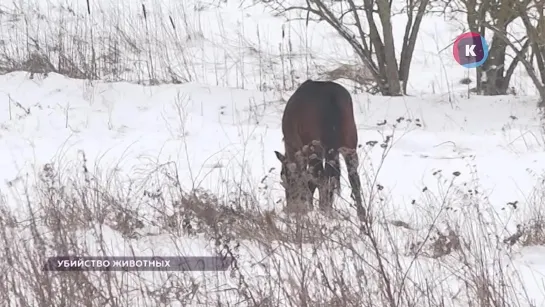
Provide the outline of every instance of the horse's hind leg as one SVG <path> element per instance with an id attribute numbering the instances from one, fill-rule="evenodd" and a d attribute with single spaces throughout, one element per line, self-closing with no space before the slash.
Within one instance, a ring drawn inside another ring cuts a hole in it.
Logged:
<path id="1" fill-rule="evenodd" d="M 361 183 L 360 178 L 358 174 L 359 160 L 357 153 L 355 149 L 350 149 L 344 148 L 340 150 L 342 154 L 346 164 L 348 173 L 349 181 L 351 185 L 352 191 L 352 198 L 355 200 L 358 217 L 362 220 L 365 219 L 366 215 L 365 209 L 363 208 L 363 204 L 361 192 Z"/>

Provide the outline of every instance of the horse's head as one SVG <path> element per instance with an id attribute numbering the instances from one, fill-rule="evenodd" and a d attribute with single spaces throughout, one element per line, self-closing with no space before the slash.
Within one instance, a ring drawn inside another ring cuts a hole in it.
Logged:
<path id="1" fill-rule="evenodd" d="M 292 161 L 278 151 L 275 151 L 275 155 L 281 163 L 281 183 L 285 190 L 286 206 L 289 208 L 294 208 L 306 205 L 310 197 L 310 192 L 308 187 L 309 177 L 306 168 L 305 160 L 300 151 L 296 155 L 295 161 Z"/>

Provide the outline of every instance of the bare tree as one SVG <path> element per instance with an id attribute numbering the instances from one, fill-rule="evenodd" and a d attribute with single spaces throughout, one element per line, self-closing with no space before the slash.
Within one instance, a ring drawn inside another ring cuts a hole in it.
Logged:
<path id="1" fill-rule="evenodd" d="M 372 75 L 380 92 L 386 96 L 400 96 L 406 92 L 410 68 L 417 37 L 429 0 L 406 0 L 406 7 L 404 11 L 407 15 L 408 19 L 405 29 L 400 59 L 398 64 L 394 43 L 393 30 L 391 22 L 392 10 L 392 2 L 388 0 L 307 0 L 305 5 L 288 5 L 282 0 L 262 0 L 273 7 L 280 14 L 284 14 L 288 11 L 297 11 L 306 13 L 307 23 L 310 19 L 317 22 L 326 21 L 341 36 L 347 41 Z"/>
<path id="2" fill-rule="evenodd" d="M 515 1 L 511 3 L 513 10 L 516 10 L 523 23 L 526 30 L 526 42 L 521 49 L 516 47 L 517 40 L 511 36 L 508 32 L 503 29 L 485 22 L 485 26 L 493 31 L 495 36 L 499 38 L 504 44 L 509 46 L 516 53 L 516 59 L 522 63 L 537 89 L 540 95 L 540 99 L 539 108 L 545 108 L 545 30 L 544 1 L 540 0 L 538 1 Z M 528 52 L 528 45 L 530 48 L 530 52 Z"/>
<path id="3" fill-rule="evenodd" d="M 540 0 L 538 1 L 525 1 L 516 3 L 521 18 L 524 24 L 532 52 L 528 61 L 524 56 L 524 50 L 517 50 L 517 55 L 521 60 L 538 91 L 539 91 L 541 100 L 539 106 L 541 108 L 545 107 L 545 24 L 544 1 Z M 537 73 L 533 65 L 534 59 L 537 67 Z"/>
<path id="4" fill-rule="evenodd" d="M 476 32 L 485 38 L 487 28 L 493 27 L 498 31 L 493 31 L 489 51 L 489 56 L 486 62 L 481 66 L 476 68 L 477 78 L 477 92 L 484 95 L 503 95 L 507 94 L 509 88 L 509 84 L 515 70 L 520 61 L 519 57 L 514 57 L 507 67 L 507 49 L 508 45 L 497 32 L 506 33 L 509 25 L 518 18 L 520 14 L 516 7 L 519 2 L 518 0 L 447 0 L 445 3 L 450 10 L 456 14 L 462 13 L 465 14 L 468 27 L 471 32 Z M 529 42 L 528 37 L 523 37 L 514 42 L 515 44 L 521 46 L 519 50 L 525 53 L 529 46 Z M 523 0 L 527 4 L 529 0 Z"/>

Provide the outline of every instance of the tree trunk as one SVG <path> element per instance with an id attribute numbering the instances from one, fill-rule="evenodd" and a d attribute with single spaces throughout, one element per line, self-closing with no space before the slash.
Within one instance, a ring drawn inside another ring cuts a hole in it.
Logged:
<path id="1" fill-rule="evenodd" d="M 430 0 L 422 0 L 419 4 L 418 10 L 413 23 L 413 16 L 411 11 L 408 17 L 408 23 L 407 23 L 403 40 L 403 44 L 400 61 L 399 72 L 399 77 L 402 84 L 402 93 L 406 95 L 410 69 L 414 51 L 416 44 L 418 34 L 420 30 L 421 23 L 425 13 L 425 10 Z M 409 8 L 412 11 L 413 7 L 412 6 Z"/>
<path id="2" fill-rule="evenodd" d="M 382 0 L 378 0 L 377 3 L 380 19 L 382 25 L 384 41 L 385 61 L 386 66 L 385 70 L 389 96 L 402 96 L 402 90 L 399 76 L 399 72 L 396 58 L 394 41 L 393 37 L 391 20 L 390 15 L 390 6 L 388 1 Z"/>
<path id="3" fill-rule="evenodd" d="M 489 52 L 489 57 L 482 66 L 482 71 L 486 76 L 486 80 L 481 80 L 482 92 L 483 95 L 488 95 L 492 96 L 499 95 L 506 95 L 510 77 L 511 76 L 505 76 L 505 56 L 507 45 L 505 42 L 494 35 Z"/>

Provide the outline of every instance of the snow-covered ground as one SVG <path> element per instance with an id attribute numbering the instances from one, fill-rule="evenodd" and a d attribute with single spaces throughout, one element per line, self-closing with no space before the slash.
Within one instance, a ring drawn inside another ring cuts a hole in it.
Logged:
<path id="1" fill-rule="evenodd" d="M 337 63 L 354 55 L 325 25 L 313 26 L 290 25 L 256 5 L 244 10 L 231 0 L 218 8 L 191 1 L 151 1 L 148 5 L 148 26 L 143 20 L 140 4 L 96 2 L 90 18 L 83 3 L 76 5 L 37 1 L 23 4 L 48 14 L 44 18 L 3 20 L 0 33 L 9 53 L 26 44 L 18 36 L 24 21 L 47 44 L 60 29 L 88 39 L 90 25 L 99 36 L 115 28 L 132 36 L 135 44 L 149 50 L 161 75 L 174 66 L 180 72 L 190 68 L 193 82 L 147 86 L 124 82 L 104 82 L 73 79 L 58 74 L 36 75 L 31 80 L 27 72 L 13 72 L 0 76 L 0 192 L 3 216 L 17 218 L 16 224 L 4 222 L 3 244 L 19 252 L 30 246 L 38 251 L 24 255 L 42 255 L 28 222 L 31 209 L 46 217 L 53 214 L 45 210 L 54 202 L 61 211 L 76 208 L 83 210 L 70 213 L 75 221 L 89 208 L 73 203 L 88 199 L 92 214 L 114 220 L 109 214 L 118 205 L 142 218 L 144 226 L 127 236 L 107 222 L 100 224 L 98 218 L 68 231 L 89 254 L 129 255 L 212 255 L 221 245 L 202 232 L 190 236 L 184 223 L 183 236 L 177 231 L 165 232 L 157 218 L 176 211 L 177 191 L 207 190 L 218 198 L 216 202 L 251 212 L 271 212 L 283 226 L 282 197 L 277 161 L 273 151 L 282 149 L 280 122 L 284 103 L 292 92 L 281 87 L 283 76 L 294 70 L 296 83 L 320 75 L 317 66 Z M 505 291 L 508 303 L 518 301 L 521 306 L 545 306 L 543 247 L 519 242 L 512 247 L 502 241 L 515 233 L 518 225 L 531 228 L 543 214 L 545 139 L 535 106 L 536 98 L 522 72 L 513 77 L 519 96 L 468 97 L 466 88 L 457 81 L 469 73 L 454 62 L 448 50 L 438 53 L 458 35 L 456 27 L 435 16 L 425 19 L 413 65 L 410 89 L 412 96 L 393 98 L 353 94 L 360 144 L 361 176 L 367 187 L 365 196 L 377 211 L 381 256 L 376 255 L 350 222 L 342 218 L 326 219 L 313 213 L 317 225 L 328 225 L 329 241 L 297 247 L 283 242 L 265 242 L 258 229 L 245 231 L 256 234 L 231 238 L 240 244 L 236 252 L 240 257 L 238 275 L 218 273 L 215 277 L 201 273 L 184 273 L 183 291 L 199 295 L 185 305 L 212 305 L 223 302 L 254 306 L 241 293 L 266 296 L 272 306 L 302 306 L 295 292 L 301 291 L 304 267 L 309 271 L 310 295 L 323 304 L 335 296 L 324 289 L 322 273 L 334 279 L 345 273 L 343 282 L 362 294 L 361 303 L 382 297 L 380 278 L 371 269 L 379 266 L 378 259 L 387 259 L 387 271 L 395 282 L 407 280 L 405 286 L 420 304 L 432 306 L 466 306 L 482 294 L 485 279 L 496 283 L 487 291 Z M 185 25 L 178 35 L 201 34 L 186 44 L 175 61 L 168 57 L 180 41 L 169 36 L 168 15 L 184 13 L 174 21 Z M 450 229 L 462 240 L 461 249 L 436 259 L 425 254 L 437 252 L 435 242 Z M 120 306 L 160 306 L 152 298 L 155 294 L 135 292 L 118 293 Z M 283 68 L 279 46 L 288 47 L 281 37 L 282 27 L 306 38 L 297 38 L 289 68 Z M 151 73 L 134 64 L 133 70 L 104 78 L 137 81 Z M 156 291 L 164 288 L 171 276 L 156 274 L 145 282 Z M 9 269 L 8 280 L 28 292 L 32 284 L 16 279 L 26 275 Z M 143 61 L 149 54 L 132 54 L 125 49 L 121 65 Z M 393 135 L 393 145 L 386 150 L 364 144 L 370 141 L 382 142 L 387 135 Z M 349 213 L 347 182 L 335 207 Z M 163 45 L 150 42 L 140 29 L 151 27 Z M 60 189 L 59 183 L 70 183 L 54 200 L 43 188 Z M 78 193 L 91 177 L 92 200 Z M 47 237 L 53 226 L 46 222 L 37 226 Z M 161 301 L 165 306 L 176 306 L 178 298 L 168 297 Z M 49 256 L 67 251 L 46 244 Z M 241 224 L 252 219 L 242 214 L 230 223 Z M 4 297 L 15 303 L 17 290 Z M 150 197 L 150 191 L 164 193 L 159 197 Z M 112 25 L 113 15 L 124 22 Z M 110 302 L 97 300 L 104 306 L 117 306 Z M 46 22 L 61 17 L 64 23 Z M 359 251 L 362 258 L 355 257 L 352 247 Z M 19 30 L 3 31 L 10 25 Z M 107 287 L 98 278 L 98 287 Z M 377 192 L 377 184 L 385 188 Z"/>

